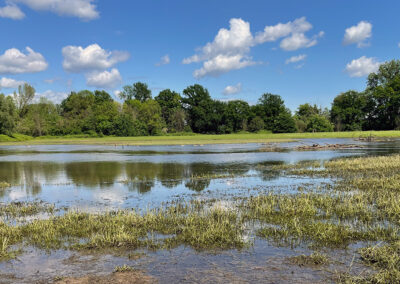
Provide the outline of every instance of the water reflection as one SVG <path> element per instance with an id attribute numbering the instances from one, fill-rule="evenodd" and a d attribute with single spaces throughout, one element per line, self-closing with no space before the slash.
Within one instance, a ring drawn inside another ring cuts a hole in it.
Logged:
<path id="1" fill-rule="evenodd" d="M 231 182 L 226 180 L 244 176 L 240 182 L 247 187 L 262 184 L 269 184 L 279 179 L 280 172 L 271 170 L 271 165 L 309 160 L 326 160 L 341 156 L 356 155 L 381 155 L 400 152 L 400 139 L 392 142 L 376 143 L 363 143 L 366 148 L 333 151 L 303 152 L 290 151 L 284 152 L 260 152 L 261 144 L 235 145 L 212 145 L 201 147 L 158 146 L 134 147 L 119 150 L 112 147 L 102 146 L 34 146 L 28 149 L 24 147 L 0 147 L 0 180 L 14 185 L 11 189 L 0 191 L 0 201 L 38 198 L 53 201 L 64 199 L 72 201 L 93 199 L 112 200 L 118 203 L 122 203 L 129 198 L 135 198 L 138 203 L 146 196 L 147 200 L 161 200 L 190 192 L 194 193 L 221 188 L 225 190 L 232 190 Z M 318 143 L 354 143 L 353 140 L 325 140 L 318 140 Z M 280 145 L 290 148 L 300 144 L 315 143 L 315 140 L 304 140 L 299 142 Z"/>

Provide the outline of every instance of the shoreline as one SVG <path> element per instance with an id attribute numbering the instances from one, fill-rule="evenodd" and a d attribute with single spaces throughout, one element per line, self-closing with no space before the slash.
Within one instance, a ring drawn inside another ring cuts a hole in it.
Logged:
<path id="1" fill-rule="evenodd" d="M 168 145 L 187 145 L 232 144 L 265 143 L 275 143 L 292 142 L 298 139 L 332 139 L 369 137 L 378 138 L 400 138 L 400 131 L 357 131 L 353 132 L 333 132 L 311 133 L 287 133 L 281 134 L 263 133 L 253 134 L 255 133 L 234 134 L 212 135 L 204 134 L 165 136 L 122 137 L 96 137 L 66 136 L 29 138 L 19 141 L 12 141 L 13 138 L 7 137 L 10 141 L 0 142 L 0 146 L 10 146 L 51 145 L 97 145 L 122 146 L 148 146 L 153 145 L 157 146 Z"/>

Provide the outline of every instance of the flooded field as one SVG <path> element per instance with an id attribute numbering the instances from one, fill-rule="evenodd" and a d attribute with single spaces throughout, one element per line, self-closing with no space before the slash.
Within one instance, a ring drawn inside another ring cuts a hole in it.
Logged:
<path id="1" fill-rule="evenodd" d="M 335 244 L 333 239 L 316 239 L 304 230 L 300 235 L 291 224 L 297 217 L 306 220 L 309 213 L 314 218 L 310 228 L 320 221 L 325 222 L 330 213 L 325 212 L 321 219 L 314 209 L 326 208 L 319 194 L 334 188 L 344 173 L 329 172 L 318 174 L 326 162 L 347 157 L 389 156 L 400 153 L 400 140 L 377 142 L 359 142 L 349 139 L 315 139 L 279 144 L 279 151 L 264 151 L 266 145 L 257 144 L 161 146 L 76 146 L 72 145 L 0 146 L 0 182 L 5 184 L 0 190 L 0 213 L 3 223 L 0 233 L 3 241 L 3 253 L 0 265 L 0 283 L 46 283 L 90 275 L 97 277 L 110 277 L 114 271 L 135 269 L 135 277 L 149 282 L 242 283 L 258 282 L 269 283 L 324 283 L 344 281 L 342 275 L 360 275 L 374 271 L 360 259 L 359 249 L 381 240 L 366 235 L 355 237 L 361 230 L 352 232 L 349 237 L 341 230 L 339 236 L 343 246 Z M 296 151 L 298 145 L 325 144 L 356 144 L 361 147 L 332 150 Z M 267 210 L 266 204 L 278 204 L 283 212 L 283 204 L 296 207 L 299 202 L 315 207 L 306 212 L 303 207 L 281 216 Z M 137 226 L 123 232 L 110 231 L 110 237 L 94 232 L 109 221 L 110 227 Z M 86 233 L 69 232 L 69 226 L 80 223 L 89 226 L 98 223 Z M 379 216 L 379 221 L 386 222 L 385 229 L 391 226 L 393 215 Z M 358 217 L 367 216 L 368 224 L 375 224 L 359 206 Z M 39 235 L 44 227 L 59 237 Z M 210 230 L 208 235 L 195 235 L 190 230 Z M 346 211 L 347 216 L 338 218 L 350 223 L 350 213 Z M 394 226 L 390 236 L 399 236 Z M 134 241 L 126 233 L 138 234 Z M 20 230 L 14 234 L 8 232 L 14 227 Z M 284 222 L 289 223 L 284 232 Z"/>

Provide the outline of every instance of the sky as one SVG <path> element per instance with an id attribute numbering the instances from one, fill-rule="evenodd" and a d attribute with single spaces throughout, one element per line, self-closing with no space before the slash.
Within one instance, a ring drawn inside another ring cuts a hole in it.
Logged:
<path id="1" fill-rule="evenodd" d="M 163 89 L 169 88 L 180 93 L 189 85 L 200 84 L 207 88 L 213 98 L 223 100 L 242 99 L 254 105 L 263 93 L 280 94 L 288 107 L 293 111 L 301 104 L 306 102 L 329 108 L 335 96 L 350 89 L 362 91 L 365 87 L 368 74 L 377 70 L 380 64 L 388 60 L 399 59 L 400 45 L 400 20 L 398 16 L 400 1 L 396 0 L 375 1 L 371 0 L 250 0 L 246 1 L 234 0 L 227 1 L 215 0 L 142 0 L 0 0 L 0 23 L 3 32 L 0 38 L 0 93 L 12 94 L 19 84 L 26 82 L 34 86 L 38 97 L 43 96 L 59 104 L 71 91 L 104 89 L 116 98 L 123 86 L 139 81 L 147 83 L 155 96 Z"/>

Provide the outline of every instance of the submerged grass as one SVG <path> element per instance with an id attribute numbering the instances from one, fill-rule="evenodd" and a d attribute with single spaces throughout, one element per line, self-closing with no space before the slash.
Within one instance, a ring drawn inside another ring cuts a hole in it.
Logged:
<path id="1" fill-rule="evenodd" d="M 83 250 L 105 250 L 114 249 L 133 250 L 142 248 L 147 249 L 168 249 L 183 245 L 199 250 L 240 249 L 250 245 L 247 235 L 263 238 L 279 246 L 306 246 L 314 249 L 327 248 L 345 248 L 354 243 L 380 243 L 380 246 L 362 248 L 359 252 L 359 260 L 376 270 L 375 273 L 363 275 L 340 275 L 338 281 L 348 283 L 400 283 L 400 155 L 381 157 L 342 158 L 322 164 L 310 162 L 287 166 L 278 165 L 274 168 L 289 174 L 306 175 L 331 178 L 334 183 L 328 183 L 317 190 L 302 187 L 297 193 L 287 193 L 271 192 L 253 197 L 243 198 L 240 203 L 228 208 L 215 206 L 202 202 L 180 203 L 170 206 L 142 212 L 131 210 L 94 214 L 70 211 L 61 216 L 52 216 L 46 220 L 34 220 L 28 223 L 11 224 L 0 222 L 0 257 L 9 258 L 14 254 L 13 247 L 24 244 L 47 250 L 60 249 Z M 318 253 L 296 257 L 293 261 L 300 265 L 317 265 L 329 263 L 327 257 Z M 0 209 L 0 215 L 27 215 L 37 212 L 38 208 L 26 206 L 21 208 L 11 206 L 7 209 Z"/>
<path id="2" fill-rule="evenodd" d="M 400 283 L 400 155 L 390 155 L 392 156 L 372 157 L 343 158 L 327 162 L 323 165 L 311 164 L 300 164 L 289 166 L 275 166 L 275 170 L 281 170 L 291 175 L 301 175 L 333 178 L 336 183 L 332 186 L 327 186 L 322 192 L 309 192 L 290 195 L 271 194 L 250 199 L 248 206 L 247 214 L 264 222 L 264 227 L 258 231 L 258 235 L 269 239 L 281 245 L 287 245 L 296 246 L 304 244 L 320 247 L 346 247 L 350 244 L 361 241 L 379 243 L 384 245 L 363 248 L 359 251 L 360 259 L 364 264 L 373 267 L 377 272 L 364 275 L 352 275 L 348 274 L 340 275 L 338 281 L 345 283 Z"/>
<path id="3" fill-rule="evenodd" d="M 5 204 L 0 204 L 0 216 L 3 216 L 11 218 L 31 216 L 36 215 L 40 213 L 46 213 L 53 214 L 55 211 L 55 206 L 51 204 L 47 204 L 42 202 L 34 202 L 30 203 L 26 202 L 11 202 L 13 203 Z"/>
<path id="4" fill-rule="evenodd" d="M 135 211 L 122 211 L 99 214 L 93 214 L 78 212 L 68 212 L 62 216 L 53 216 L 46 220 L 38 220 L 14 226 L 4 223 L 0 223 L 0 242 L 6 240 L 9 245 L 23 244 L 46 250 L 62 249 L 85 250 L 97 250 L 118 248 L 131 249 L 145 248 L 150 249 L 171 248 L 181 245 L 186 245 L 198 250 L 210 250 L 219 249 L 244 248 L 247 244 L 243 237 L 243 224 L 237 212 L 212 209 L 200 209 L 198 205 L 179 205 L 171 207 L 148 211 L 142 214 Z"/>
<path id="5" fill-rule="evenodd" d="M 326 255 L 319 252 L 315 252 L 310 255 L 301 255 L 288 258 L 290 262 L 297 265 L 302 266 L 314 266 L 325 265 L 330 263 L 329 257 Z"/>

